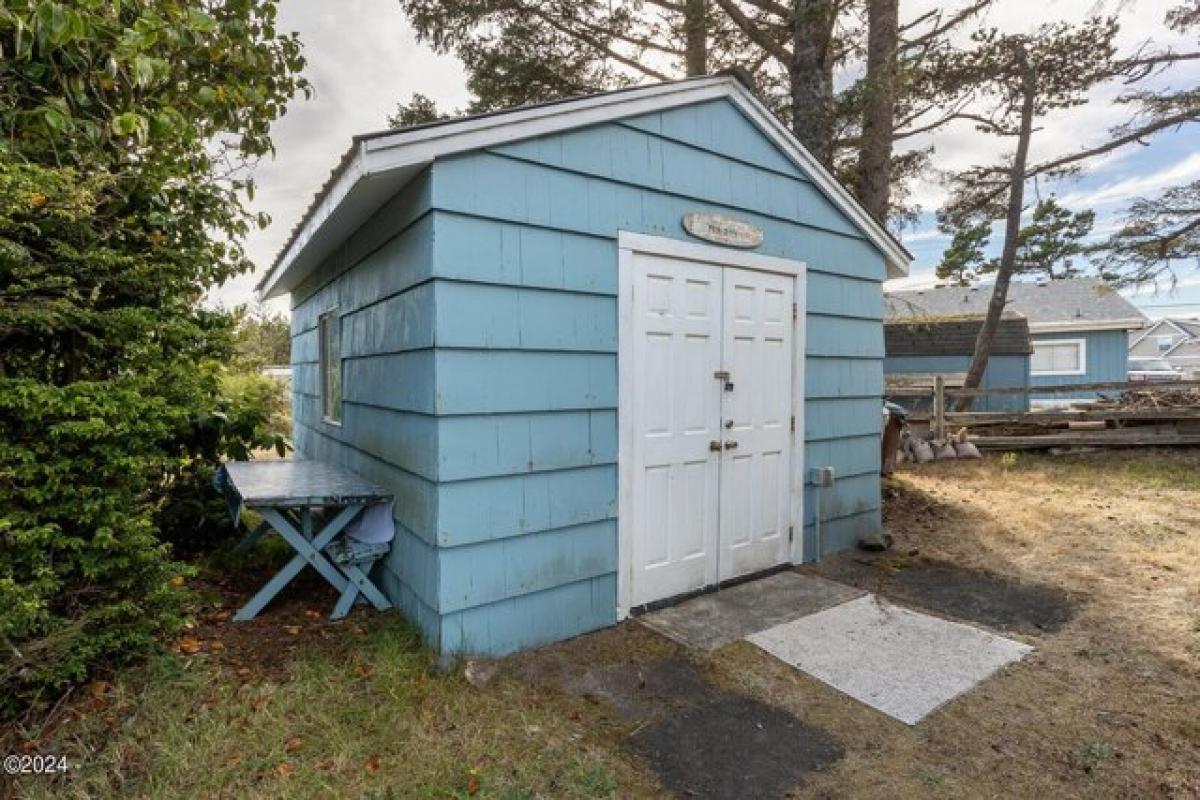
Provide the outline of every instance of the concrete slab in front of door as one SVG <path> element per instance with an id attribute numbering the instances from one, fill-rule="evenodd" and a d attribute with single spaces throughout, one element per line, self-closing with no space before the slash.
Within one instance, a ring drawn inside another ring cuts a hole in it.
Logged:
<path id="1" fill-rule="evenodd" d="M 903 609 L 875 596 L 868 596 L 750 635 L 747 639 L 781 660 L 821 680 L 836 689 L 910 726 L 1004 667 L 1023 658 L 1033 647 L 971 626 Z"/>
<path id="2" fill-rule="evenodd" d="M 638 619 L 653 629 L 689 647 L 710 651 L 747 636 L 863 596 L 865 592 L 850 586 L 814 576 L 785 571 L 690 599 L 677 605 L 646 614 Z"/>

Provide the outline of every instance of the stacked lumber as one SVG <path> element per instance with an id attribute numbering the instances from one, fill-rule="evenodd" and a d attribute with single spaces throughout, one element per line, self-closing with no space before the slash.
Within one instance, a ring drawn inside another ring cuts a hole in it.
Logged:
<path id="1" fill-rule="evenodd" d="M 1105 446 L 1122 447 L 1200 445 L 1200 387 L 1178 388 L 1149 387 L 1127 390 L 1090 401 L 1075 403 L 1070 409 L 1016 414 L 977 415 L 969 424 L 976 435 L 975 442 L 982 449 L 1032 449 Z"/>

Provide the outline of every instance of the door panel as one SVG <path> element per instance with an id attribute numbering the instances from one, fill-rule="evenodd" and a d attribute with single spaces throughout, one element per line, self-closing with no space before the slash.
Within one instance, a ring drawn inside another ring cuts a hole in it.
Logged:
<path id="1" fill-rule="evenodd" d="M 637 605 L 702 588 L 717 581 L 718 507 L 718 473 L 721 459 L 708 446 L 720 437 L 720 390 L 712 374 L 721 367 L 722 270 L 717 266 L 640 254 L 635 254 L 633 296 L 634 380 L 633 507 L 635 526 L 632 544 L 631 605 Z"/>
<path id="2" fill-rule="evenodd" d="M 794 278 L 733 268 L 723 269 L 723 368 L 730 373 L 730 384 L 722 393 L 723 449 L 720 479 L 720 524 L 719 581 L 772 567 L 788 559 L 789 485 L 791 450 L 793 304 Z"/>

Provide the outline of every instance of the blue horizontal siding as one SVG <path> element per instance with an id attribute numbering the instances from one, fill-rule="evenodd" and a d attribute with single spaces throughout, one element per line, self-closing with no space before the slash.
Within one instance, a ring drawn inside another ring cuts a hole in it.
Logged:
<path id="1" fill-rule="evenodd" d="M 440 567 L 441 587 L 438 610 L 445 613 L 483 605 L 615 572 L 617 568 L 617 537 L 615 520 L 597 522 L 442 550 Z"/>
<path id="2" fill-rule="evenodd" d="M 950 373 L 948 372 L 967 372 L 972 357 L 965 355 L 933 356 L 907 356 L 888 356 L 884 362 L 885 373 L 889 375 Z M 989 357 L 980 388 L 1014 388 L 1029 386 L 1029 356 L 1000 354 Z M 998 395 L 976 398 L 972 407 L 974 411 L 1017 412 L 1028 410 L 1027 397 Z M 927 411 L 932 404 L 927 401 L 923 402 L 918 398 L 897 398 L 897 402 L 908 408 Z"/>
<path id="3" fill-rule="evenodd" d="M 801 170 L 771 142 L 737 109 L 725 101 L 713 101 L 629 118 L 619 124 L 714 153 L 720 154 L 782 173 L 798 179 L 808 180 Z"/>
<path id="4" fill-rule="evenodd" d="M 701 200 L 732 209 L 806 224 L 854 237 L 862 235 L 811 182 L 734 160 L 723 155 L 662 138 L 621 125 L 609 124 L 493 148 L 493 153 L 531 163 L 687 198 L 691 202 Z"/>
<path id="5" fill-rule="evenodd" d="M 439 438 L 437 453 L 437 480 L 451 481 L 574 468 L 616 463 L 617 431 L 616 411 L 594 411 L 441 417 L 437 419 Z"/>
<path id="6" fill-rule="evenodd" d="M 485 653 L 500 656 L 525 648 L 560 640 L 616 624 L 616 573 L 584 580 L 448 614 L 441 620 L 440 649 L 445 653 Z"/>
<path id="7" fill-rule="evenodd" d="M 436 341 L 439 347 L 590 351 L 615 353 L 617 348 L 616 299 L 612 297 L 548 290 L 444 281 L 436 283 L 437 305 Z"/>
<path id="8" fill-rule="evenodd" d="M 853 515 L 839 518 L 824 518 L 821 527 L 821 557 L 837 552 L 854 547 L 859 542 L 877 535 L 882 529 L 881 510 L 877 508 Z M 818 560 L 816 526 L 811 524 L 804 527 L 804 561 L 809 562 Z"/>
<path id="9" fill-rule="evenodd" d="M 437 387 L 434 414 L 498 413 L 617 408 L 617 360 L 615 355 L 544 352 L 514 350 L 494 351 L 437 349 L 436 354 Z"/>
<path id="10" fill-rule="evenodd" d="M 436 542 L 444 548 L 488 540 L 517 536 L 615 518 L 617 513 L 617 472 L 615 464 L 591 467 L 442 483 L 437 486 L 439 513 Z"/>
<path id="11" fill-rule="evenodd" d="M 1086 340 L 1086 372 L 1081 375 L 1048 376 L 1031 374 L 1030 386 L 1057 386 L 1081 383 L 1126 381 L 1128 372 L 1128 332 L 1123 330 L 1108 331 L 1093 331 L 1049 334 L 1039 333 L 1032 336 L 1033 342 L 1059 340 L 1082 339 Z M 1096 393 L 1082 392 L 1074 395 L 1054 394 L 1032 395 L 1038 397 L 1064 399 L 1071 397 L 1093 397 Z"/>

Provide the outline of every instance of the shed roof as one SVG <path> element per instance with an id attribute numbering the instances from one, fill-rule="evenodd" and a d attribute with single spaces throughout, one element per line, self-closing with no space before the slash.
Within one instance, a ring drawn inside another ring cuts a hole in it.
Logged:
<path id="1" fill-rule="evenodd" d="M 1014 281 L 1009 287 L 1007 308 L 1014 310 L 1027 318 L 1031 332 L 1141 329 L 1148 321 L 1144 314 L 1108 284 L 1098 279 L 1080 278 L 1036 282 Z M 991 296 L 991 284 L 966 287 L 951 286 L 920 290 L 887 293 L 885 297 L 887 316 L 891 318 L 914 318 L 960 314 L 981 314 L 986 312 Z"/>
<path id="2" fill-rule="evenodd" d="M 289 240 L 256 288 L 265 299 L 290 291 L 364 221 L 436 158 L 595 124 L 722 98 L 729 100 L 791 160 L 812 179 L 814 184 L 886 257 L 889 277 L 906 276 L 911 255 L 800 143 L 735 75 L 724 74 L 637 87 L 527 106 L 400 129 L 357 135 L 294 229 Z"/>
<path id="3" fill-rule="evenodd" d="M 894 319 L 884 322 L 886 356 L 914 356 L 971 355 L 984 318 L 981 314 L 946 318 L 908 319 L 902 320 Z M 991 350 L 991 355 L 1024 355 L 1032 352 L 1028 320 L 1020 315 L 1010 314 L 1001 319 Z"/>

